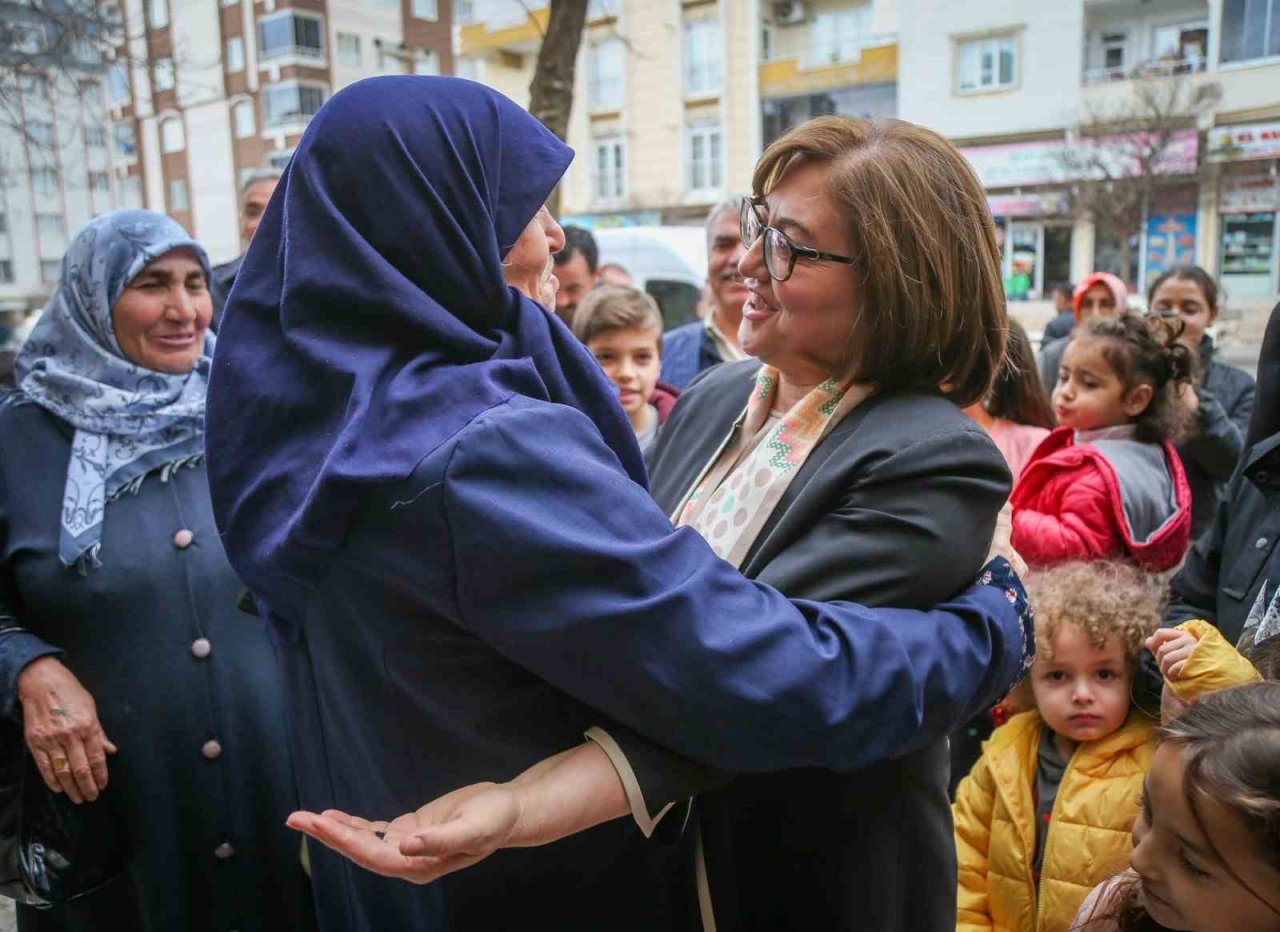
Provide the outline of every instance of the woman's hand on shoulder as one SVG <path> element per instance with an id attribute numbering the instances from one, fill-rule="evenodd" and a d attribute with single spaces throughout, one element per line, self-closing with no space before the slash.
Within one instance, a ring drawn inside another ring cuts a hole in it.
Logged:
<path id="1" fill-rule="evenodd" d="M 294 812 L 286 823 L 372 872 L 422 885 L 474 864 L 510 843 L 519 821 L 520 807 L 518 792 L 509 784 L 480 783 L 458 789 L 390 822 L 371 821 L 336 810 L 320 813 Z"/>
<path id="2" fill-rule="evenodd" d="M 95 700 L 70 670 L 55 657 L 46 656 L 33 661 L 17 677 L 17 691 L 23 714 L 25 739 L 39 771 L 49 789 L 54 792 L 64 792 L 76 804 L 96 800 L 108 783 L 107 755 L 116 753 L 117 748 L 107 737 L 98 718 Z"/>

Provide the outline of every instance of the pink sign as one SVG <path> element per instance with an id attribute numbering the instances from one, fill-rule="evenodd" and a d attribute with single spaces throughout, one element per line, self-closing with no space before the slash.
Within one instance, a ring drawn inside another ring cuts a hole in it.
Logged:
<path id="1" fill-rule="evenodd" d="M 1136 134 L 1076 141 L 1056 140 L 1005 145 L 961 148 L 961 153 L 970 163 L 985 188 L 1019 187 L 1069 181 L 1088 177 L 1131 176 L 1139 173 L 1139 152 L 1153 144 L 1153 138 Z M 1173 133 L 1160 156 L 1156 168 L 1160 174 L 1191 174 L 1197 166 L 1199 135 L 1194 129 Z M 1091 147 L 1096 147 L 1096 155 L 1091 153 Z"/>

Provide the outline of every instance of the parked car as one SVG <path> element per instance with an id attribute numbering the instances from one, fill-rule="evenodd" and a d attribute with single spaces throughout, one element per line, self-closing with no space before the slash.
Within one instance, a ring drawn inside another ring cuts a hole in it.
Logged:
<path id="1" fill-rule="evenodd" d="M 630 273 L 636 286 L 654 297 L 662 312 L 666 328 L 671 329 L 694 320 L 705 283 L 707 264 L 706 238 L 702 227 L 686 226 L 638 226 L 592 230 L 599 248 L 600 263 L 618 263 Z"/>

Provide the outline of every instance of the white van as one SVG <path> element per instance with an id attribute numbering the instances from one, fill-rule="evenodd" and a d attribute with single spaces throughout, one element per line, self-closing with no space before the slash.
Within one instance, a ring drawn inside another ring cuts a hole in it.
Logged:
<path id="1" fill-rule="evenodd" d="M 636 286 L 654 297 L 662 311 L 666 328 L 670 329 L 695 320 L 697 307 L 706 281 L 707 257 L 706 237 L 703 228 L 691 226 L 636 226 L 592 229 L 598 247 L 600 264 L 617 263 L 630 273 Z"/>

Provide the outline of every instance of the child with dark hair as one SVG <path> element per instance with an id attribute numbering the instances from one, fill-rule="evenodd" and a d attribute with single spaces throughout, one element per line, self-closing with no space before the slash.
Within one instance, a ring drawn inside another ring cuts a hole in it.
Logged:
<path id="1" fill-rule="evenodd" d="M 1035 366 L 1034 354 L 1025 330 L 1016 321 L 1010 321 L 1006 355 L 990 391 L 982 401 L 965 408 L 965 413 L 985 429 L 1004 456 L 1015 480 L 1038 446 L 1055 426 L 1052 410 L 1043 392 Z"/>
<path id="2" fill-rule="evenodd" d="M 1188 385 L 1182 396 L 1193 416 L 1193 429 L 1178 447 L 1192 493 L 1193 509 L 1192 538 L 1196 538 L 1212 524 L 1221 495 L 1243 452 L 1254 405 L 1255 381 L 1249 373 L 1219 359 L 1213 339 L 1207 331 L 1218 318 L 1224 298 L 1214 278 L 1199 266 L 1180 266 L 1165 271 L 1153 281 L 1148 291 L 1148 314 L 1180 321 L 1183 327 L 1178 339 L 1198 356 L 1199 376 L 1193 385 Z"/>
<path id="3" fill-rule="evenodd" d="M 1054 411 L 1060 425 L 1036 451 L 1013 490 L 1013 546 L 1031 566 L 1042 566 L 1070 559 L 1130 559 L 1149 572 L 1164 572 L 1177 566 L 1185 554 L 1190 535 L 1191 495 L 1181 461 L 1172 443 L 1184 435 L 1190 416 L 1179 396 L 1180 388 L 1192 379 L 1194 359 L 1187 347 L 1177 342 L 1177 331 L 1162 320 L 1145 321 L 1130 314 L 1118 318 L 1090 320 L 1066 348 L 1053 394 Z"/>
<path id="4" fill-rule="evenodd" d="M 1130 833 L 1138 813 L 1138 795 L 1152 755 L 1156 722 L 1132 702 L 1130 687 L 1139 655 L 1160 623 L 1163 589 L 1136 567 L 1122 562 L 1069 562 L 1027 576 L 1028 599 L 1035 612 L 1037 655 L 1030 674 L 1008 700 L 1014 708 L 1028 708 L 994 731 L 971 775 L 960 785 L 954 809 L 958 865 L 958 931 L 1001 929 L 1023 932 L 1064 932 L 1093 887 L 1123 867 L 1131 850 Z M 1210 626 L 1200 621 L 1166 633 L 1194 644 L 1195 664 L 1183 666 L 1173 687 L 1183 702 L 1208 692 L 1258 678 L 1250 665 Z"/>
<path id="5" fill-rule="evenodd" d="M 1096 888 L 1085 902 L 1071 928 L 1080 932 L 1152 932 L 1169 929 L 1196 932 L 1276 932 L 1280 929 L 1280 683 L 1266 682 L 1239 686 L 1204 696 L 1160 730 L 1159 743 L 1144 783 L 1140 813 L 1132 833 L 1130 868 Z"/>

